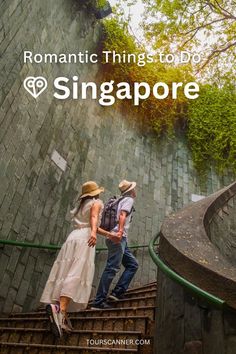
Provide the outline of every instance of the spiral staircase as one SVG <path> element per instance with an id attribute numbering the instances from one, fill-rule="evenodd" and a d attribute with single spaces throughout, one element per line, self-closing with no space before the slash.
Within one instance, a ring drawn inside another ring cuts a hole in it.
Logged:
<path id="1" fill-rule="evenodd" d="M 76 313 L 71 313 L 70 318 L 74 329 L 72 333 L 63 335 L 62 339 L 57 339 L 51 334 L 49 323 L 47 319 L 45 311 L 40 310 L 36 312 L 26 313 L 12 313 L 7 317 L 0 317 L 0 354 L 44 354 L 55 353 L 53 354 L 92 353 L 138 353 L 149 354 L 153 353 L 153 334 L 154 330 L 156 293 L 157 283 L 151 283 L 146 285 L 128 290 L 124 298 L 118 301 L 111 301 L 112 308 L 103 310 L 93 310 L 89 309 Z"/>

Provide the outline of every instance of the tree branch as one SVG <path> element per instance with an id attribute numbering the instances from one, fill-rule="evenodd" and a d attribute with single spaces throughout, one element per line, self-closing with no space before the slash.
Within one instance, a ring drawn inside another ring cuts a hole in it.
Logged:
<path id="1" fill-rule="evenodd" d="M 214 23 L 220 22 L 225 20 L 225 18 L 219 18 L 221 19 L 217 19 L 212 21 L 208 23 L 203 24 L 194 28 L 194 29 L 189 30 L 188 32 L 182 33 L 182 35 L 187 35 L 197 30 L 197 31 L 210 25 Z"/>
<path id="2" fill-rule="evenodd" d="M 199 7 L 199 9 L 192 13 L 190 12 L 189 14 L 193 16 L 202 11 L 202 9 L 203 11 L 205 7 L 206 9 L 207 5 L 206 3 L 203 7 L 202 5 L 200 9 Z"/>
<path id="3" fill-rule="evenodd" d="M 230 16 L 232 18 L 236 19 L 234 15 L 232 14 L 227 10 L 222 7 L 217 0 L 215 0 L 215 1 L 220 9 L 223 11 L 221 12 L 228 14 L 228 16 Z"/>
<path id="4" fill-rule="evenodd" d="M 218 16 L 219 14 L 219 13 L 223 16 L 228 19 L 230 18 L 236 20 L 236 17 L 234 15 L 220 7 L 217 1 L 215 0 L 217 4 L 219 7 L 218 7 L 209 0 L 206 0 L 206 2 L 213 12 L 217 14 Z"/>
<path id="5" fill-rule="evenodd" d="M 236 46 L 236 41 L 231 43 L 230 43 L 224 47 L 220 49 L 217 49 L 213 50 L 213 51 L 208 57 L 205 62 L 200 68 L 197 72 L 198 73 L 213 59 L 220 55 L 222 53 L 226 51 L 230 48 L 234 46 Z"/>
<path id="6" fill-rule="evenodd" d="M 199 29 L 196 29 L 194 33 L 181 45 L 183 47 L 190 41 L 195 37 Z"/>

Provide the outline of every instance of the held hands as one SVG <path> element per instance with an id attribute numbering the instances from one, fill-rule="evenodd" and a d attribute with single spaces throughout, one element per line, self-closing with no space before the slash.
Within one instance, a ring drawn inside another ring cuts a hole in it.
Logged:
<path id="1" fill-rule="evenodd" d="M 120 243 L 120 242 L 122 238 L 123 232 L 121 231 L 116 232 L 118 233 L 113 232 L 109 233 L 110 235 L 108 237 L 110 240 L 117 244 Z"/>
<path id="2" fill-rule="evenodd" d="M 97 234 L 91 233 L 91 235 L 88 241 L 88 246 L 90 247 L 94 247 L 96 244 L 96 238 L 97 240 L 96 235 Z"/>

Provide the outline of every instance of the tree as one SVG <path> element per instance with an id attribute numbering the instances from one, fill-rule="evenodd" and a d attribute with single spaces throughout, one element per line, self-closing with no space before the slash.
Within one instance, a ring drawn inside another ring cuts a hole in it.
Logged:
<path id="1" fill-rule="evenodd" d="M 183 91 L 183 87 L 179 89 L 177 99 L 172 99 L 171 94 L 171 86 L 173 82 L 190 82 L 195 80 L 188 65 L 176 67 L 167 65 L 159 62 L 146 62 L 147 54 L 145 47 L 135 40 L 134 36 L 129 32 L 128 23 L 114 17 L 103 22 L 104 36 L 102 49 L 106 51 L 113 51 L 117 54 L 130 54 L 136 57 L 128 62 L 119 61 L 113 62 L 111 59 L 107 64 L 106 60 L 103 68 L 104 80 L 108 81 L 113 79 L 116 83 L 123 82 L 127 82 L 130 84 L 132 93 L 133 94 L 134 83 L 147 82 L 151 88 L 158 82 L 164 82 L 170 87 L 170 95 L 163 100 L 159 100 L 151 94 L 148 98 L 142 101 L 139 106 L 135 107 L 132 100 L 128 99 L 122 101 L 122 105 L 130 108 L 133 113 L 137 115 L 138 119 L 154 130 L 157 135 L 164 133 L 173 134 L 174 128 L 184 128 L 186 119 L 186 111 L 187 99 Z M 141 66 L 138 65 L 139 58 L 144 64 Z"/>
<path id="2" fill-rule="evenodd" d="M 234 87 L 229 84 L 228 85 L 220 88 L 213 85 L 203 85 L 201 88 L 201 94 L 198 99 L 189 103 L 188 116 L 188 128 L 187 132 L 188 142 L 192 152 L 195 164 L 198 169 L 203 170 L 213 164 L 219 172 L 223 172 L 226 168 L 232 171 L 236 172 L 236 93 Z"/>
<path id="3" fill-rule="evenodd" d="M 201 52 L 203 59 L 196 70 L 200 71 L 207 70 L 211 71 L 214 66 L 214 70 L 225 74 L 230 69 L 231 73 L 234 69 L 233 64 L 236 58 L 236 1 L 232 0 L 202 0 L 198 1 L 192 0 L 142 0 L 146 5 L 146 11 L 144 23 L 144 29 L 147 39 L 152 42 L 155 49 L 176 50 L 193 50 Z"/>

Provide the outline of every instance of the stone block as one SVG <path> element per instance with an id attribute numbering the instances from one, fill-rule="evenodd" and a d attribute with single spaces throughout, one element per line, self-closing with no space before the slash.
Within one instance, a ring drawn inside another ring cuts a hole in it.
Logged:
<path id="1" fill-rule="evenodd" d="M 17 193 L 15 193 L 9 208 L 9 212 L 15 215 L 16 214 L 18 210 L 21 205 L 22 197 L 19 193 L 15 192 Z"/>
<path id="2" fill-rule="evenodd" d="M 19 241 L 23 241 L 27 239 L 28 229 L 28 228 L 25 224 L 21 224 L 20 230 L 19 232 L 18 239 Z"/>
<path id="3" fill-rule="evenodd" d="M 14 288 L 10 288 L 8 292 L 6 300 L 4 306 L 4 312 L 7 313 L 11 313 L 13 308 L 14 303 L 16 299 L 17 292 Z"/>
<path id="4" fill-rule="evenodd" d="M 19 263 L 18 262 L 11 284 L 11 286 L 15 288 L 16 289 L 18 289 L 21 283 L 23 276 L 25 268 L 25 266 Z"/>
<path id="5" fill-rule="evenodd" d="M 12 273 L 14 274 L 16 268 L 18 263 L 21 251 L 18 249 L 14 247 L 11 254 L 10 259 L 7 265 L 7 270 Z"/>
<path id="6" fill-rule="evenodd" d="M 3 253 L 4 249 L 0 251 L 1 252 L 0 259 L 0 267 L 2 274 L 4 274 L 7 266 L 10 259 L 10 256 Z"/>
<path id="7" fill-rule="evenodd" d="M 17 304 L 21 306 L 23 306 L 24 302 L 25 302 L 25 298 L 26 298 L 29 286 L 29 282 L 23 279 L 22 280 L 20 283 L 20 284 L 19 288 L 17 292 L 16 303 Z"/>
<path id="8" fill-rule="evenodd" d="M 17 188 L 17 192 L 23 196 L 25 192 L 28 181 L 26 176 L 22 176 L 19 183 L 18 184 Z"/>
<path id="9" fill-rule="evenodd" d="M 236 338 L 235 336 L 231 336 L 227 338 L 226 341 L 226 353 L 224 354 L 234 354 L 236 351 Z"/>
<path id="10" fill-rule="evenodd" d="M 23 312 L 27 312 L 31 309 L 33 309 L 31 308 L 35 309 L 35 297 L 29 296 L 29 294 L 26 298 L 25 296 L 25 300 L 23 306 Z"/>
<path id="11" fill-rule="evenodd" d="M 36 272 L 34 272 L 31 277 L 29 285 L 28 294 L 28 295 L 33 297 L 34 299 L 37 295 L 38 291 L 38 286 L 41 276 L 41 274 Z M 30 306 L 29 307 L 30 309 Z"/>
<path id="12" fill-rule="evenodd" d="M 7 297 L 8 290 L 11 284 L 12 277 L 9 273 L 5 272 L 1 280 L 0 289 L 0 297 L 5 298 Z"/>
<path id="13" fill-rule="evenodd" d="M 20 157 L 18 157 L 18 163 L 16 169 L 15 175 L 16 175 L 18 179 L 22 179 L 21 178 L 23 175 L 26 167 L 26 163 L 24 159 Z M 19 145 L 17 146 L 20 146 L 20 142 Z"/>
<path id="14" fill-rule="evenodd" d="M 236 318 L 234 312 L 233 312 L 227 311 L 229 312 L 225 312 L 224 317 L 224 328 L 226 336 L 235 336 L 236 338 Z"/>
<path id="15" fill-rule="evenodd" d="M 8 219 L 4 220 L 4 221 L 1 228 L 1 234 L 2 234 L 4 239 L 8 239 L 9 234 L 12 226 L 12 221 L 10 220 L 6 220 Z"/>
<path id="16" fill-rule="evenodd" d="M 22 250 L 20 258 L 20 263 L 23 263 L 21 264 L 26 265 L 28 263 L 29 253 L 31 252 L 30 248 L 22 248 Z"/>
<path id="17" fill-rule="evenodd" d="M 39 224 L 37 232 L 41 235 L 44 235 L 49 221 L 49 219 L 43 216 L 42 215 L 39 221 Z"/>
<path id="18" fill-rule="evenodd" d="M 20 229 L 22 224 L 23 216 L 20 212 L 18 212 L 14 221 L 12 228 L 16 233 L 19 233 Z"/>

